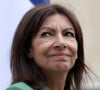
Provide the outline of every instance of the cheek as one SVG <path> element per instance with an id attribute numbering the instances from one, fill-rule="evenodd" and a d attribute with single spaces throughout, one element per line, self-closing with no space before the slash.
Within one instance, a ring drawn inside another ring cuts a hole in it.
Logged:
<path id="1" fill-rule="evenodd" d="M 78 56 L 78 45 L 76 45 L 76 47 L 74 49 L 74 56 L 75 62 L 77 60 Z"/>
<path id="2" fill-rule="evenodd" d="M 44 53 L 42 53 L 40 48 L 34 48 L 33 53 L 32 52 L 34 60 L 38 66 L 41 66 L 39 67 L 44 66 L 41 64 L 45 64 L 43 57 L 44 59 L 43 54 Z"/>
<path id="3" fill-rule="evenodd" d="M 34 52 L 36 52 L 40 54 L 42 54 L 47 53 L 48 49 L 49 51 L 52 46 L 53 42 L 54 41 L 49 41 L 51 40 L 47 41 L 41 40 L 39 41 L 34 43 L 33 48 L 34 46 Z"/>
<path id="4" fill-rule="evenodd" d="M 75 59 L 79 58 L 78 57 L 77 53 L 78 51 L 78 45 L 76 41 L 75 48 Z"/>
<path id="5" fill-rule="evenodd" d="M 73 63 L 72 61 L 73 65 L 74 66 L 76 61 L 78 57 L 78 44 L 76 43 L 74 44 L 73 53 Z"/>
<path id="6" fill-rule="evenodd" d="M 77 55 L 78 47 L 77 41 L 75 41 L 73 45 L 73 49 L 76 56 Z"/>
<path id="7" fill-rule="evenodd" d="M 70 43 L 69 48 L 72 54 L 72 56 L 70 62 L 69 62 L 72 67 L 73 67 L 75 63 L 78 56 L 77 57 L 78 47 L 76 40 L 75 42 Z"/>
<path id="8" fill-rule="evenodd" d="M 77 58 L 78 46 L 77 41 L 76 41 L 71 45 L 72 48 L 73 56 L 76 60 Z"/>
<path id="9" fill-rule="evenodd" d="M 32 46 L 33 46 L 33 50 L 32 55 L 33 53 L 33 58 L 35 59 L 36 63 L 41 65 L 42 64 L 46 64 L 47 63 L 46 56 L 46 55 L 50 49 L 52 45 L 52 42 L 50 42 L 39 40 L 41 41 L 38 41 L 34 42 Z"/>

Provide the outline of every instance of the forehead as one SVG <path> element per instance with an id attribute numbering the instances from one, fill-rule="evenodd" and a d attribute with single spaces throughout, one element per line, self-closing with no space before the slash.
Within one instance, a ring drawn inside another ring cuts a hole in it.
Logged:
<path id="1" fill-rule="evenodd" d="M 65 26 L 73 26 L 71 22 L 67 16 L 60 14 L 54 14 L 49 16 L 44 20 L 44 21 L 42 25 L 42 26 L 49 25 L 56 25 L 54 24 L 60 25 L 58 24 Z"/>

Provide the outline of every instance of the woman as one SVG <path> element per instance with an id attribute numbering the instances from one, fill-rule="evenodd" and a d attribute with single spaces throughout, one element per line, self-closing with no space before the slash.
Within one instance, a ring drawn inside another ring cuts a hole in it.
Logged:
<path id="1" fill-rule="evenodd" d="M 35 90 L 44 90 L 46 85 L 50 90 L 83 90 L 82 88 L 83 82 L 82 84 L 83 79 L 83 75 L 87 75 L 87 69 L 88 69 L 84 61 L 84 52 L 83 41 L 83 37 L 80 25 L 75 15 L 69 10 L 59 5 L 39 5 L 41 6 L 36 6 L 36 7 L 27 12 L 21 21 L 15 33 L 15 34 L 12 45 L 11 54 L 11 60 L 12 80 L 12 84 L 20 82 L 24 82 L 26 84 L 30 86 Z"/>

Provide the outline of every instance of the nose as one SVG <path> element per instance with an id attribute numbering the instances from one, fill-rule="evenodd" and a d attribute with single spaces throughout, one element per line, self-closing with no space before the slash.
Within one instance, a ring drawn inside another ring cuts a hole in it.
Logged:
<path id="1" fill-rule="evenodd" d="M 57 49 L 62 50 L 66 48 L 67 46 L 67 45 L 66 41 L 62 35 L 60 35 L 56 37 L 54 44 L 54 48 Z"/>

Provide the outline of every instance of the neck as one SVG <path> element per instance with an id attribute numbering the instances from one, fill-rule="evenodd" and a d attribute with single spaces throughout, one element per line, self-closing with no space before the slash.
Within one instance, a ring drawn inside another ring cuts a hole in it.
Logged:
<path id="1" fill-rule="evenodd" d="M 51 90 L 64 90 L 65 83 L 67 76 L 67 74 L 57 73 L 56 74 L 52 74 L 51 76 L 51 74 L 47 75 L 46 79 L 49 87 L 50 89 Z"/>

